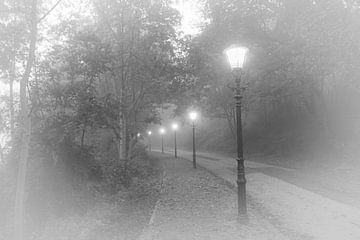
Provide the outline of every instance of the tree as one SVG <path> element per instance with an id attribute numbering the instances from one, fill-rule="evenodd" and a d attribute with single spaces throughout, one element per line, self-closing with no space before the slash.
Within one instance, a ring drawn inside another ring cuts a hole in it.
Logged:
<path id="1" fill-rule="evenodd" d="M 28 155 L 28 150 L 30 138 L 31 125 L 30 118 L 30 114 L 28 108 L 28 104 L 27 95 L 26 91 L 31 71 L 35 57 L 38 18 L 37 17 L 37 0 L 33 0 L 30 5 L 31 9 L 29 14 L 30 24 L 30 37 L 29 50 L 27 62 L 24 74 L 22 77 L 20 84 L 20 98 L 21 120 L 21 143 L 17 182 L 16 190 L 15 209 L 14 240 L 23 240 L 23 230 L 24 208 L 24 198 L 25 190 L 26 174 Z"/>
<path id="2" fill-rule="evenodd" d="M 119 160 L 123 165 L 126 173 L 127 166 L 132 158 L 132 149 L 136 141 L 136 134 L 146 128 L 150 122 L 159 122 L 159 117 L 156 108 L 164 102 L 172 100 L 186 89 L 188 79 L 184 76 L 183 63 L 185 56 L 179 53 L 178 47 L 183 47 L 183 43 L 176 33 L 173 25 L 177 22 L 177 17 L 168 2 L 153 4 L 149 1 L 127 1 L 117 2 L 93 2 L 98 14 L 99 20 L 92 20 L 84 22 L 80 19 L 67 22 L 61 22 L 51 30 L 53 34 L 62 36 L 64 40 L 52 46 L 52 50 L 38 63 L 35 74 L 37 78 L 32 82 L 30 90 L 30 97 L 32 104 L 34 124 L 34 131 L 43 136 L 44 142 L 56 154 L 56 150 L 65 137 L 72 140 L 76 145 L 79 138 L 80 146 L 85 145 L 84 141 L 86 134 L 99 128 L 111 128 L 118 143 Z"/>
<path id="3" fill-rule="evenodd" d="M 234 42 L 245 44 L 250 49 L 248 59 L 246 79 L 248 88 L 245 92 L 245 105 L 251 110 L 251 114 L 256 117 L 258 122 L 270 129 L 269 124 L 278 125 L 280 121 L 296 124 L 293 120 L 301 118 L 307 121 L 312 121 L 318 130 L 322 128 L 329 133 L 337 127 L 330 124 L 329 119 L 337 119 L 333 114 L 330 107 L 335 101 L 334 97 L 339 90 L 339 86 L 353 87 L 358 88 L 354 80 L 359 74 L 357 54 L 359 50 L 358 40 L 359 34 L 353 29 L 360 23 L 354 20 L 359 13 L 358 3 L 351 1 L 347 2 L 341 1 L 295 1 L 291 0 L 275 1 L 235 1 L 231 0 L 215 1 L 204 1 L 207 7 L 205 13 L 210 21 L 201 34 L 192 41 L 190 58 L 198 84 L 196 92 L 203 96 L 204 102 L 210 112 L 222 117 L 228 116 L 226 108 L 219 107 L 220 103 L 231 108 L 232 99 L 220 98 L 216 93 L 222 93 L 226 87 L 226 80 L 230 78 L 228 67 L 223 64 L 227 61 L 222 57 L 222 50 Z"/>
<path id="4" fill-rule="evenodd" d="M 130 136 L 136 134 L 138 130 L 139 115 L 140 109 L 151 108 L 155 108 L 155 104 L 170 98 L 166 94 L 167 87 L 171 84 L 179 69 L 178 62 L 179 57 L 175 51 L 176 46 L 179 42 L 177 38 L 174 26 L 179 23 L 179 18 L 176 11 L 170 7 L 170 1 L 122 1 L 118 2 L 108 1 L 93 1 L 100 19 L 100 23 L 98 31 L 112 47 L 111 51 L 113 59 L 109 66 L 107 78 L 105 76 L 106 81 L 111 81 L 116 90 L 113 94 L 120 105 L 119 114 L 119 124 L 121 131 L 119 135 L 121 143 L 121 149 L 120 158 L 129 160 L 131 151 L 129 151 Z"/>
<path id="5" fill-rule="evenodd" d="M 28 107 L 28 97 L 27 93 L 28 85 L 35 59 L 35 55 L 38 32 L 38 27 L 39 19 L 42 20 L 50 13 L 48 11 L 42 18 L 38 18 L 38 4 L 37 0 L 32 0 L 25 9 L 29 9 L 29 11 L 24 13 L 28 22 L 29 36 L 28 56 L 26 60 L 25 69 L 20 81 L 20 151 L 20 155 L 18 165 L 17 183 L 16 188 L 14 223 L 14 239 L 19 240 L 23 240 L 23 228 L 24 212 L 25 190 L 26 176 L 31 130 L 31 112 Z M 14 66 L 15 58 L 13 52 L 13 64 Z"/>
<path id="6" fill-rule="evenodd" d="M 28 5 L 18 1 L 4 1 L 2 5 L 2 10 L 0 16 L 1 28 L 0 26 L 1 45 L 0 49 L 1 53 L 0 70 L 0 74 L 5 81 L 9 83 L 9 100 L 10 122 L 10 132 L 12 140 L 14 137 L 16 117 L 15 112 L 14 84 L 19 74 L 19 63 L 25 61 L 25 56 L 19 53 L 26 50 L 26 42 L 27 35 L 26 31 L 23 31 L 23 26 L 26 25 L 26 18 L 22 17 L 26 11 Z"/>

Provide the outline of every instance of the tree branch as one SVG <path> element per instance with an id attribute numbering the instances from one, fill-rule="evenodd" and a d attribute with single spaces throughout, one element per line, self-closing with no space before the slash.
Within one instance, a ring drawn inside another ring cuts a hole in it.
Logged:
<path id="1" fill-rule="evenodd" d="M 49 11 L 46 13 L 40 18 L 39 17 L 38 23 L 39 23 L 49 15 L 56 7 L 62 0 L 58 0 L 53 6 L 54 7 L 51 7 Z"/>

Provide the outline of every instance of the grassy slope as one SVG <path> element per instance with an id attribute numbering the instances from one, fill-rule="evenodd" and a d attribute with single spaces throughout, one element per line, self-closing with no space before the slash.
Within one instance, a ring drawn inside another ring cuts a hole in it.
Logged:
<path id="1" fill-rule="evenodd" d="M 143 146 L 137 147 L 137 155 L 132 161 L 132 180 L 129 187 L 124 187 L 120 180 L 122 172 L 117 171 L 117 154 L 115 145 L 109 141 L 109 134 L 103 133 L 99 135 L 91 135 L 88 140 L 95 140 L 95 158 L 87 162 L 88 155 L 85 155 L 85 160 L 79 155 L 78 148 L 71 150 L 65 148 L 65 153 L 60 155 L 67 158 L 58 161 L 55 166 L 51 160 L 35 154 L 31 156 L 28 172 L 28 183 L 26 206 L 26 217 L 25 221 L 27 239 L 46 240 L 75 239 L 79 240 L 102 239 L 135 239 L 149 219 L 153 207 L 158 199 L 162 174 L 162 169 L 154 158 L 148 157 Z M 0 239 L 10 239 L 12 218 L 11 218 L 14 188 L 14 175 L 11 167 L 0 168 L 0 208 L 1 212 L 0 221 Z M 85 165 L 90 163 L 102 167 L 102 177 L 95 177 L 94 173 Z"/>
<path id="2" fill-rule="evenodd" d="M 149 159 L 151 165 L 149 169 L 150 173 L 143 179 L 134 179 L 130 189 L 121 191 L 112 196 L 104 195 L 92 196 L 91 203 L 88 207 L 82 214 L 76 213 L 69 213 L 60 218 L 55 218 L 46 223 L 44 228 L 40 235 L 36 239 L 42 240 L 73 239 L 81 240 L 102 239 L 106 240 L 115 239 L 135 239 L 141 232 L 143 228 L 147 223 L 150 217 L 151 212 L 159 196 L 161 175 L 161 170 L 157 164 L 156 159 Z"/>
<path id="3" fill-rule="evenodd" d="M 342 135 L 326 133 L 315 123 L 310 121 L 283 123 L 261 124 L 245 125 L 243 136 L 245 155 L 255 160 L 289 167 L 304 168 L 322 168 L 353 166 L 359 166 L 360 161 L 356 161 L 359 154 L 359 139 L 347 133 Z M 197 148 L 203 151 L 214 152 L 230 156 L 234 156 L 236 152 L 236 142 L 228 130 L 228 127 L 225 121 L 209 121 L 197 130 Z M 191 150 L 191 145 L 186 147 Z"/>

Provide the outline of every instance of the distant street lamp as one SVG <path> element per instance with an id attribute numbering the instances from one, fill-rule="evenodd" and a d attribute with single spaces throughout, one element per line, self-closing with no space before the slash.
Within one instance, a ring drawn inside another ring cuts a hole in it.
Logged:
<path id="1" fill-rule="evenodd" d="M 248 49 L 240 46 L 233 45 L 225 50 L 232 71 L 236 77 L 235 80 L 235 96 L 234 94 L 236 110 L 237 140 L 237 159 L 236 157 L 237 165 L 237 174 L 238 196 L 238 217 L 242 220 L 247 220 L 246 192 L 246 185 L 245 170 L 243 152 L 242 124 L 241 116 L 242 90 L 240 85 L 241 81 L 241 77 L 243 73 L 243 66 L 245 61 L 245 57 Z"/>
<path id="2" fill-rule="evenodd" d="M 160 128 L 160 132 L 162 140 L 162 142 L 160 143 L 162 143 L 161 147 L 162 151 L 163 154 L 164 152 L 164 140 L 165 128 Z"/>
<path id="3" fill-rule="evenodd" d="M 173 123 L 172 126 L 173 131 L 174 129 L 174 146 L 175 158 L 177 158 L 177 148 L 176 133 L 178 128 L 178 124 L 177 123 Z"/>
<path id="4" fill-rule="evenodd" d="M 147 132 L 148 136 L 148 141 L 149 151 L 151 151 L 151 136 L 152 132 L 150 131 Z"/>
<path id="5" fill-rule="evenodd" d="M 193 111 L 189 113 L 189 117 L 192 121 L 193 138 L 193 167 L 196 168 L 196 156 L 195 139 L 195 122 L 198 116 L 197 112 Z"/>

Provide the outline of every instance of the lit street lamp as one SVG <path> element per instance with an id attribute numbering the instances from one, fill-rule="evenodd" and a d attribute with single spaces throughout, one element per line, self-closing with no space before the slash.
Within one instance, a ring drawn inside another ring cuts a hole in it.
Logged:
<path id="1" fill-rule="evenodd" d="M 242 90 L 240 85 L 241 81 L 241 76 L 243 73 L 243 66 L 245 61 L 245 57 L 248 49 L 243 47 L 237 46 L 231 46 L 225 50 L 231 68 L 236 77 L 235 80 L 235 105 L 236 109 L 237 143 L 237 159 L 236 157 L 237 164 L 237 174 L 238 196 L 238 217 L 242 220 L 247 220 L 246 192 L 246 184 L 243 151 L 242 126 L 241 113 L 242 94 L 241 92 Z"/>
<path id="2" fill-rule="evenodd" d="M 162 151 L 163 154 L 164 152 L 164 140 L 165 128 L 161 127 L 163 128 L 160 128 L 160 133 L 162 138 L 162 142 L 160 143 L 162 143 L 161 147 Z"/>
<path id="3" fill-rule="evenodd" d="M 176 132 L 178 128 L 178 124 L 177 123 L 173 123 L 172 126 L 173 131 L 174 129 L 174 146 L 175 158 L 177 158 L 177 145 L 176 136 Z"/>
<path id="4" fill-rule="evenodd" d="M 150 152 L 151 150 L 151 136 L 152 132 L 150 131 L 147 132 L 148 136 L 148 140 L 149 144 L 148 142 L 149 150 Z"/>
<path id="5" fill-rule="evenodd" d="M 193 138 L 193 167 L 196 168 L 196 156 L 195 139 L 195 122 L 198 116 L 197 112 L 193 111 L 189 113 L 189 117 L 192 121 Z"/>

